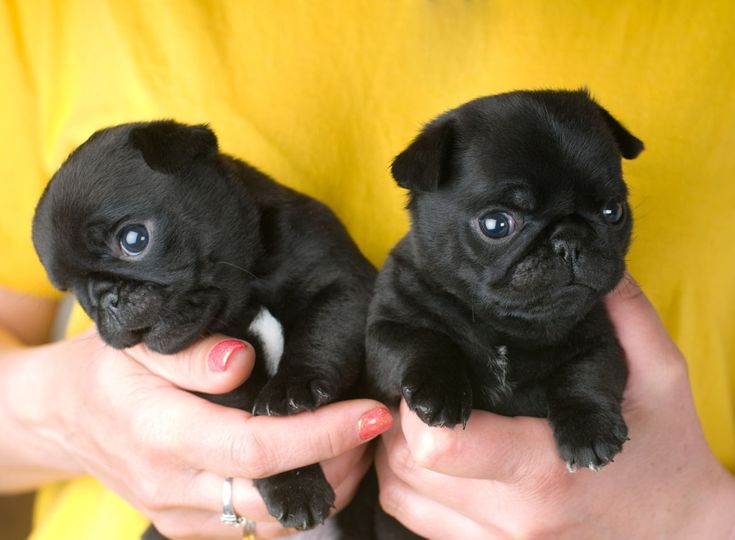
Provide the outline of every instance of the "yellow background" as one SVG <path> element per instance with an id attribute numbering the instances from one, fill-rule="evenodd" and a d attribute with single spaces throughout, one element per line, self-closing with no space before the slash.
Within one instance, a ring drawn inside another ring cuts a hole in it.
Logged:
<path id="1" fill-rule="evenodd" d="M 735 4 L 729 0 L 702 2 L 662 1 L 479 0 L 210 2 L 141 0 L 92 1 L 6 1 L 0 5 L 0 283 L 37 294 L 53 294 L 28 240 L 33 207 L 46 181 L 70 151 L 98 128 L 127 121 L 171 117 L 185 122 L 208 122 L 217 132 L 223 149 L 253 163 L 280 181 L 319 198 L 336 210 L 371 261 L 380 265 L 392 244 L 406 231 L 405 196 L 389 177 L 389 163 L 428 119 L 473 97 L 520 88 L 574 88 L 584 85 L 648 147 L 638 160 L 625 164 L 637 224 L 628 266 L 652 299 L 689 362 L 696 402 L 709 441 L 721 461 L 735 471 L 735 176 Z M 36 538 L 132 538 L 144 525 L 118 499 L 87 479 L 46 490 Z"/>

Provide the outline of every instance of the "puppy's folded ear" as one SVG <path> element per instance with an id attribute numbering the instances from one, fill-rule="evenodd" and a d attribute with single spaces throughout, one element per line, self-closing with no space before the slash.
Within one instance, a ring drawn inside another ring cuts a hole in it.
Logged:
<path id="1" fill-rule="evenodd" d="M 132 129 L 129 136 L 129 142 L 135 148 L 140 150 L 145 161 L 152 169 L 169 174 L 184 170 L 197 160 L 214 158 L 218 152 L 218 144 L 215 134 L 205 125 L 184 125 L 171 120 L 163 120 L 149 123 Z"/>
<path id="2" fill-rule="evenodd" d="M 628 159 L 635 159 L 644 149 L 644 143 L 632 134 L 616 119 L 603 107 L 596 103 L 595 104 L 612 134 L 623 158 Z"/>
<path id="3" fill-rule="evenodd" d="M 422 131 L 405 150 L 394 159 L 391 169 L 392 174 L 399 186 L 413 191 L 422 192 L 435 191 L 446 178 L 449 170 L 452 149 L 454 142 L 454 120 L 450 117 L 441 117 L 426 125 Z"/>

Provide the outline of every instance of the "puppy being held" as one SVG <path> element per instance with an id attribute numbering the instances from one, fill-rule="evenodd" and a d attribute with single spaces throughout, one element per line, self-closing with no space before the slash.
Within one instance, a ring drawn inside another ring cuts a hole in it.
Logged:
<path id="1" fill-rule="evenodd" d="M 52 179 L 38 204 L 33 224 L 33 242 L 54 286 L 72 291 L 109 345 L 121 349 L 140 343 L 159 353 L 175 353 L 211 332 L 248 340 L 255 347 L 258 360 L 249 379 L 238 389 L 223 396 L 202 396 L 212 401 L 265 415 L 287 415 L 315 408 L 345 396 L 358 377 L 364 358 L 364 326 L 375 273 L 333 213 L 325 205 L 279 184 L 240 160 L 220 153 L 214 133 L 205 126 L 191 126 L 168 121 L 119 125 L 98 131 L 70 155 Z M 285 527 L 308 529 L 324 521 L 334 503 L 334 493 L 318 464 L 254 481 L 270 512 Z M 146 537 L 159 537 L 152 528 Z"/>
<path id="2" fill-rule="evenodd" d="M 373 395 L 394 404 L 401 397 L 426 424 L 433 426 L 465 425 L 473 407 L 509 416 L 548 417 L 561 456 L 571 472 L 583 466 L 596 470 L 614 460 L 629 435 L 620 410 L 627 374 L 625 358 L 601 299 L 623 278 L 632 225 L 620 158 L 634 159 L 644 145 L 584 91 L 520 91 L 477 99 L 435 118 L 395 160 L 391 170 L 398 184 L 410 191 L 411 230 L 394 248 L 379 275 L 368 317 L 367 373 Z"/>

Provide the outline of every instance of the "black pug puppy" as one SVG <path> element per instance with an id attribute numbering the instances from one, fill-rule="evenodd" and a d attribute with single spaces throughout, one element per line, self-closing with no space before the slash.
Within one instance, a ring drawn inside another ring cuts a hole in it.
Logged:
<path id="1" fill-rule="evenodd" d="M 465 425 L 473 407 L 509 416 L 523 415 L 549 418 L 560 454 L 571 472 L 578 467 L 597 469 L 612 461 L 627 439 L 627 428 L 620 410 L 627 374 L 625 359 L 601 299 L 622 279 L 632 224 L 620 158 L 635 159 L 644 145 L 583 90 L 577 91 L 520 91 L 477 99 L 435 118 L 395 160 L 391 170 L 399 185 L 410 190 L 411 229 L 392 251 L 378 278 L 368 317 L 366 369 L 373 395 L 394 405 L 402 395 L 409 406 L 428 426 Z"/>
<path id="2" fill-rule="evenodd" d="M 61 290 L 71 290 L 97 326 L 102 339 L 117 349 L 143 343 L 158 353 L 175 353 L 208 333 L 221 333 L 248 340 L 255 346 L 258 360 L 250 379 L 242 387 L 225 396 L 204 396 L 209 400 L 266 415 L 286 415 L 312 409 L 343 397 L 357 379 L 364 360 L 364 327 L 376 271 L 360 252 L 336 217 L 325 205 L 281 185 L 238 159 L 219 153 L 215 134 L 205 126 L 190 126 L 168 121 L 126 124 L 98 131 L 68 157 L 47 187 L 37 207 L 33 225 L 33 242 L 53 284 Z M 286 527 L 306 529 L 324 521 L 333 505 L 334 493 L 317 464 L 255 481 L 270 513 Z M 263 342 L 265 334 L 277 337 L 273 342 Z M 151 528 L 147 537 L 157 537 Z"/>

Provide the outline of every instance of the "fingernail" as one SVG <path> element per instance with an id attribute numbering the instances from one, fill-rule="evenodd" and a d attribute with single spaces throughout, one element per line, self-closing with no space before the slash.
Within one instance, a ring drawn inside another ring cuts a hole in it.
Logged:
<path id="1" fill-rule="evenodd" d="M 211 370 L 217 372 L 224 372 L 227 368 L 228 363 L 233 354 L 237 351 L 242 350 L 246 347 L 246 343 L 242 341 L 233 339 L 228 339 L 217 343 L 210 351 L 208 357 L 208 363 Z"/>
<path id="2" fill-rule="evenodd" d="M 359 436 L 361 440 L 366 441 L 373 438 L 389 429 L 392 425 L 392 416 L 389 410 L 384 407 L 378 407 L 362 415 L 358 422 Z"/>

